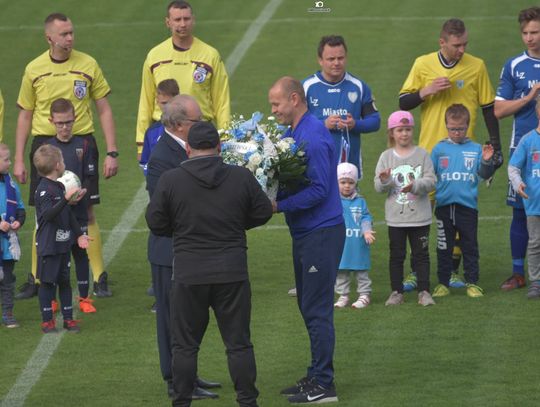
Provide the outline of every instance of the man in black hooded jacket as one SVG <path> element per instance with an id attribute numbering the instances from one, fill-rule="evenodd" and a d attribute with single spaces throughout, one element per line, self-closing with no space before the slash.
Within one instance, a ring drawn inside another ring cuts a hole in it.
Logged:
<path id="1" fill-rule="evenodd" d="M 155 235 L 172 236 L 174 253 L 173 280 L 171 295 L 171 326 L 173 346 L 173 384 L 176 395 L 173 400 L 173 406 L 190 406 L 193 386 L 197 370 L 197 353 L 209 320 L 208 308 L 212 307 L 226 348 L 230 373 L 233 380 L 239 405 L 243 407 L 256 407 L 258 392 L 255 386 L 256 370 L 253 348 L 250 338 L 251 293 L 247 269 L 247 250 L 245 230 L 262 225 L 272 217 L 272 205 L 251 173 L 245 168 L 224 164 L 220 156 L 219 136 L 214 126 L 206 121 L 192 124 L 188 136 L 187 151 L 189 159 L 183 162 L 180 167 L 166 172 L 161 176 L 146 212 L 146 219 L 149 227 Z"/>

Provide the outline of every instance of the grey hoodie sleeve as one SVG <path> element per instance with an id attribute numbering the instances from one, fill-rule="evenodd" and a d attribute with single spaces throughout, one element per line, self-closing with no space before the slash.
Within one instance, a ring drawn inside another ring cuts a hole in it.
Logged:
<path id="1" fill-rule="evenodd" d="M 513 188 L 517 191 L 519 187 L 523 182 L 521 175 L 521 171 L 520 168 L 510 165 L 508 165 L 508 177 L 511 183 Z"/>
<path id="2" fill-rule="evenodd" d="M 378 161 L 375 172 L 374 183 L 374 187 L 376 191 L 380 193 L 385 192 L 389 190 L 394 186 L 392 177 L 390 176 L 386 182 L 382 182 L 379 176 L 381 172 L 391 167 L 391 166 L 387 159 L 388 155 L 387 150 L 382 153 Z"/>
<path id="3" fill-rule="evenodd" d="M 431 192 L 435 188 L 436 180 L 436 176 L 434 170 L 433 164 L 431 158 L 423 148 L 422 150 L 424 154 L 422 164 L 423 173 L 421 178 L 417 179 L 413 182 L 412 193 L 416 195 L 425 195 Z"/>

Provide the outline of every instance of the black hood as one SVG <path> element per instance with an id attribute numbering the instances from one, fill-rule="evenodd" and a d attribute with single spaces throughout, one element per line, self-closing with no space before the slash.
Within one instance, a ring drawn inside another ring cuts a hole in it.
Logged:
<path id="1" fill-rule="evenodd" d="M 223 162 L 221 156 L 213 155 L 208 156 L 201 156 L 186 160 L 180 166 L 191 175 L 201 187 L 212 189 L 220 185 L 228 176 L 230 172 L 230 168 L 225 164 Z"/>

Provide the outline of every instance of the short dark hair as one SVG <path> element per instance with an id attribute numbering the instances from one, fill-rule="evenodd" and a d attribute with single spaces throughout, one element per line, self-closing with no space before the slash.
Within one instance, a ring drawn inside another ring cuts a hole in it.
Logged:
<path id="1" fill-rule="evenodd" d="M 50 175 L 55 169 L 58 163 L 62 161 L 63 157 L 60 149 L 52 145 L 48 144 L 43 144 L 36 150 L 33 156 L 33 163 L 36 168 L 39 175 L 44 177 Z"/>
<path id="2" fill-rule="evenodd" d="M 323 36 L 320 41 L 319 43 L 317 53 L 318 51 L 318 57 L 322 59 L 322 54 L 325 46 L 327 45 L 331 47 L 343 46 L 345 50 L 346 53 L 347 51 L 347 47 L 344 38 L 340 35 L 329 35 L 327 36 Z"/>
<path id="3" fill-rule="evenodd" d="M 55 21 L 56 20 L 67 22 L 69 19 L 65 14 L 56 12 L 58 13 L 52 13 L 47 16 L 44 22 L 45 26 Z"/>
<path id="4" fill-rule="evenodd" d="M 462 119 L 466 119 L 467 125 L 470 123 L 470 114 L 468 109 L 462 104 L 452 104 L 452 105 L 448 107 L 445 113 L 445 123 L 447 123 L 449 118 L 450 119 L 458 120 Z"/>
<path id="5" fill-rule="evenodd" d="M 167 16 L 169 13 L 170 9 L 174 8 L 179 9 L 189 9 L 193 14 L 193 10 L 191 4 L 186 1 L 182 0 L 174 0 L 169 3 L 167 7 Z"/>
<path id="6" fill-rule="evenodd" d="M 466 32 L 466 28 L 464 22 L 460 19 L 455 18 L 451 18 L 444 23 L 441 30 L 440 34 L 440 38 L 447 40 L 449 36 L 453 36 L 460 37 Z"/>
<path id="7" fill-rule="evenodd" d="M 519 15 L 518 16 L 518 21 L 522 29 L 524 25 L 532 21 L 540 21 L 540 7 L 536 6 L 535 7 L 531 7 L 520 11 Z"/>
<path id="8" fill-rule="evenodd" d="M 73 103 L 69 100 L 64 98 L 60 98 L 53 101 L 50 108 L 50 116 L 52 117 L 54 113 L 64 113 L 71 112 L 75 115 L 75 109 Z"/>
<path id="9" fill-rule="evenodd" d="M 157 93 L 160 94 L 169 96 L 173 97 L 178 95 L 180 92 L 178 84 L 176 80 L 174 79 L 166 79 L 158 83 L 157 88 Z"/>

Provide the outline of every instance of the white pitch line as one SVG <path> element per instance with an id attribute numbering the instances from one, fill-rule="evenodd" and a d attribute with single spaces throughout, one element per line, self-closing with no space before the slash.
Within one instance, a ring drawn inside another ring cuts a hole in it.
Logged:
<path id="1" fill-rule="evenodd" d="M 455 16 L 356 16 L 338 17 L 331 15 L 334 13 L 308 13 L 306 10 L 306 17 L 295 17 L 274 19 L 267 23 L 272 24 L 306 23 L 321 22 L 389 22 L 444 21 Z M 74 22 L 78 29 L 113 28 L 155 26 L 163 22 L 160 20 L 150 20 L 152 21 L 99 22 L 87 24 Z M 232 20 L 228 19 L 218 20 L 205 20 L 197 25 L 220 25 L 243 24 L 252 24 L 254 20 L 242 19 Z M 515 15 L 505 15 L 503 16 L 472 16 L 464 18 L 467 21 L 500 21 L 515 20 Z M 33 30 L 40 31 L 44 29 L 42 25 L 9 25 L 5 26 L 0 26 L 0 31 L 24 31 Z"/>
<path id="2" fill-rule="evenodd" d="M 54 354 L 64 335 L 63 329 L 59 334 L 44 335 L 37 346 L 24 369 L 0 405 L 4 407 L 19 407 L 23 406 L 27 396 L 40 378 L 42 373 L 48 365 L 50 359 Z M 121 247 L 125 239 L 132 229 L 133 225 L 137 222 L 148 200 L 144 181 L 129 206 L 107 239 L 103 248 L 103 254 L 105 266 L 109 264 Z M 247 51 L 283 0 L 271 0 L 261 12 L 259 16 L 250 26 L 227 60 L 226 65 L 229 76 L 233 74 Z"/>

